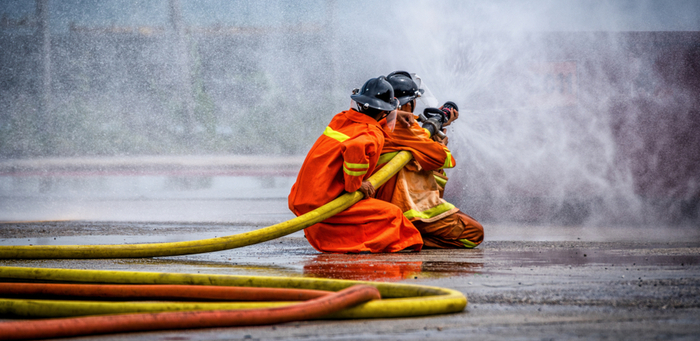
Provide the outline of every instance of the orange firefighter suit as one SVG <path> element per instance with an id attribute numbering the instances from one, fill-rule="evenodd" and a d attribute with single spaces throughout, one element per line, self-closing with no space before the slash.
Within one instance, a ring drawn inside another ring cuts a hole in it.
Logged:
<path id="1" fill-rule="evenodd" d="M 335 116 L 312 147 L 305 159 L 288 199 L 289 209 L 298 216 L 307 213 L 329 202 L 345 192 L 353 192 L 359 189 L 363 180 L 367 179 L 375 170 L 385 139 L 386 134 L 375 119 L 351 109 Z M 367 197 L 343 212 L 305 229 L 305 237 L 317 251 L 339 253 L 380 252 L 394 252 L 406 249 L 421 250 L 422 240 L 420 234 L 399 208 L 389 202 Z"/>
<path id="2" fill-rule="evenodd" d="M 410 150 L 415 158 L 386 183 L 377 190 L 376 198 L 396 204 L 421 233 L 425 247 L 436 248 L 473 248 L 483 241 L 484 233 L 482 225 L 474 219 L 443 199 L 442 195 L 447 179 L 442 169 L 455 167 L 455 160 L 446 146 L 431 139 L 429 133 L 416 122 L 409 127 L 397 125 L 395 129 L 386 139 L 377 170 L 400 150 Z"/>

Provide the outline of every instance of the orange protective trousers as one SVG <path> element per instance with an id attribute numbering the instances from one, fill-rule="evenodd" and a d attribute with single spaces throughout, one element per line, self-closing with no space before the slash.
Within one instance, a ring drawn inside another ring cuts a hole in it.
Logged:
<path id="1" fill-rule="evenodd" d="M 397 125 L 394 131 L 387 137 L 382 152 L 384 154 L 402 150 L 408 150 L 412 152 L 415 160 L 388 181 L 377 193 L 377 198 L 393 203 L 407 213 L 424 210 L 440 205 L 444 208 L 433 216 L 413 216 L 409 219 L 420 232 L 426 248 L 455 248 L 472 247 L 481 243 L 484 238 L 483 226 L 472 217 L 462 212 L 442 199 L 442 193 L 443 187 L 436 182 L 433 171 L 454 167 L 455 161 L 447 147 L 440 143 L 433 141 L 428 134 L 417 122 L 409 127 Z M 447 180 L 443 173 L 439 175 L 443 180 Z M 397 180 L 401 178 L 402 184 Z"/>

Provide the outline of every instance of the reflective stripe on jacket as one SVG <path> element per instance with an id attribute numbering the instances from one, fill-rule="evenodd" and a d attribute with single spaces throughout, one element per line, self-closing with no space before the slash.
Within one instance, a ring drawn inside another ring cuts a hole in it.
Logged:
<path id="1" fill-rule="evenodd" d="M 401 208 L 407 218 L 412 221 L 420 220 L 426 222 L 435 221 L 458 211 L 455 206 L 442 199 L 441 192 L 446 182 L 446 176 L 439 184 L 436 180 L 433 170 L 454 167 L 456 163 L 451 153 L 447 147 L 432 140 L 427 132 L 417 122 L 409 127 L 404 127 L 397 125 L 394 131 L 387 138 L 378 163 L 377 170 L 392 158 L 399 150 L 410 150 L 415 158 L 410 162 L 384 185 L 377 190 L 377 198 L 393 203 Z"/>
<path id="2" fill-rule="evenodd" d="M 381 152 L 383 155 L 389 153 L 405 150 L 411 151 L 416 161 L 420 164 L 423 169 L 430 170 L 434 170 L 446 168 L 452 168 L 456 166 L 456 162 L 449 149 L 445 146 L 432 140 L 428 132 L 420 126 L 418 122 L 414 122 L 414 124 L 407 128 L 397 124 L 393 132 L 388 135 Z M 380 157 L 379 167 L 391 159 L 387 155 Z"/>
<path id="3" fill-rule="evenodd" d="M 385 138 L 385 133 L 374 119 L 353 110 L 349 110 L 336 115 L 310 150 L 302 166 L 288 199 L 289 208 L 298 216 L 326 204 L 346 191 L 353 192 L 359 188 L 363 180 L 367 179 L 375 170 Z M 373 252 L 396 252 L 406 249 L 421 250 L 422 240 L 420 233 L 402 213 L 401 209 L 391 203 L 370 198 L 360 201 L 343 211 L 321 222 L 308 227 L 303 230 L 308 242 L 318 251 L 342 253 Z"/>
<path id="4" fill-rule="evenodd" d="M 353 192 L 358 190 L 363 180 L 367 179 L 374 171 L 385 139 L 385 134 L 378 123 L 373 118 L 353 110 L 348 110 L 340 113 L 334 117 L 308 153 L 288 198 L 289 208 L 297 215 L 304 214 L 329 202 L 344 192 Z"/>

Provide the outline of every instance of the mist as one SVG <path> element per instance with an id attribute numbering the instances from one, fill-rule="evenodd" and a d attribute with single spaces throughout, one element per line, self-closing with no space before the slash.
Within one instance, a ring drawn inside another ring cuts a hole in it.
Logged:
<path id="1" fill-rule="evenodd" d="M 700 218 L 700 112 L 700 4 L 695 1 L 418 1 L 407 2 L 277 1 L 70 1 L 4 1 L 1 6 L 0 98 L 0 159 L 13 160 L 55 157 L 178 155 L 305 155 L 332 116 L 348 107 L 350 91 L 369 78 L 399 70 L 418 73 L 441 102 L 454 101 L 460 106 L 460 119 L 448 129 L 449 143 L 458 165 L 450 171 L 446 199 L 481 221 L 602 226 L 674 224 L 696 226 Z M 48 18 L 43 30 L 41 12 Z"/>

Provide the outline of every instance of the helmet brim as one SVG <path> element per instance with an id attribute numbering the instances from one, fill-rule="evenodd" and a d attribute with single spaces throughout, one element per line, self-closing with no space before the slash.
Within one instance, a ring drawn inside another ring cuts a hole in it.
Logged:
<path id="1" fill-rule="evenodd" d="M 399 102 L 395 97 L 392 101 L 392 104 L 383 101 L 375 98 L 364 95 L 358 94 L 349 96 L 358 103 L 361 108 L 366 104 L 371 108 L 378 110 L 387 111 L 395 110 L 399 106 Z"/>
<path id="2" fill-rule="evenodd" d="M 415 96 L 404 96 L 398 98 L 399 102 L 399 106 L 402 106 L 411 101 L 415 99 L 417 97 Z"/>
<path id="3" fill-rule="evenodd" d="M 407 96 L 398 97 L 399 102 L 399 106 L 402 106 L 411 101 L 421 96 L 413 95 L 409 95 Z M 417 91 L 422 95 L 425 91 L 422 89 L 418 89 Z"/>

